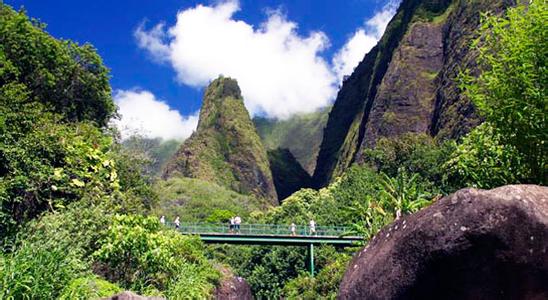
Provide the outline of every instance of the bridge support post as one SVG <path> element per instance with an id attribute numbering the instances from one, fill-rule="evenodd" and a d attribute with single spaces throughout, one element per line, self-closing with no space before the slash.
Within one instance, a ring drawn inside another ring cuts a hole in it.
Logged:
<path id="1" fill-rule="evenodd" d="M 312 277 L 314 277 L 315 270 L 314 269 L 314 244 L 310 243 L 308 246 L 308 252 L 309 266 L 309 270 Z"/>

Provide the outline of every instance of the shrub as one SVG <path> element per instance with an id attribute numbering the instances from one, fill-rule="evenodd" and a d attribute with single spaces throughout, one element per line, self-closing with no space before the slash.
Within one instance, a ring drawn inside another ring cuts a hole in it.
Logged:
<path id="1" fill-rule="evenodd" d="M 443 166 L 451 152 L 453 152 L 456 144 L 452 141 L 447 141 L 440 144 L 433 138 L 427 134 L 407 133 L 400 136 L 390 138 L 384 137 L 380 138 L 374 148 L 365 150 L 363 156 L 364 163 L 372 167 L 378 172 L 384 173 L 392 177 L 396 176 L 402 169 L 411 174 L 418 174 L 423 178 L 436 183 L 441 184 L 443 178 L 444 172 Z"/>
<path id="2" fill-rule="evenodd" d="M 62 208 L 86 195 L 92 197 L 99 197 L 112 194 L 120 187 L 114 161 L 109 157 L 108 152 L 113 140 L 102 133 L 99 129 L 88 123 L 62 124 L 58 115 L 45 112 L 42 104 L 29 102 L 29 93 L 19 85 L 5 85 L 0 88 L 0 177 L 0 227 L 1 237 L 12 234 L 19 225 L 37 216 L 46 210 L 52 211 Z"/>
<path id="3" fill-rule="evenodd" d="M 217 209 L 215 209 L 205 220 L 206 222 L 213 223 L 226 223 L 233 217 L 237 214 L 229 210 Z"/>
<path id="4" fill-rule="evenodd" d="M 86 270 L 89 270 L 89 266 L 80 260 L 80 254 L 76 251 L 63 245 L 53 242 L 45 242 L 37 243 L 26 241 L 22 241 L 15 251 L 4 255 L 3 261 L 0 265 L 0 299 L 55 299 L 63 289 L 72 279 L 86 274 Z"/>
<path id="5" fill-rule="evenodd" d="M 60 295 L 59 300 L 78 300 L 99 299 L 109 297 L 118 293 L 122 291 L 122 290 L 119 286 L 97 277 L 98 276 L 86 276 L 88 277 L 83 277 L 72 280 L 64 289 Z"/>
<path id="6" fill-rule="evenodd" d="M 155 183 L 154 188 L 155 193 L 160 197 L 153 210 L 156 215 L 164 215 L 172 221 L 178 215 L 183 221 L 190 222 L 202 222 L 209 218 L 215 213 L 222 211 L 230 211 L 247 221 L 252 211 L 264 209 L 266 202 L 249 195 L 243 195 L 213 183 L 197 179 L 189 178 L 171 178 L 167 180 L 161 180 Z"/>
<path id="7" fill-rule="evenodd" d="M 491 126 L 496 140 L 506 150 L 510 150 L 507 155 L 517 155 L 529 172 L 524 180 L 529 183 L 546 184 L 548 179 L 546 175 L 548 160 L 548 135 L 547 120 L 548 110 L 546 90 L 548 86 L 548 31 L 546 27 L 548 20 L 548 3 L 544 1 L 530 1 L 528 5 L 523 4 L 509 9 L 504 16 L 487 14 L 483 15 L 478 37 L 471 47 L 479 53 L 477 61 L 482 71 L 480 75 L 476 77 L 466 74 L 462 76 L 463 82 L 462 87 L 475 104 L 482 115 Z M 511 181 L 513 177 L 509 177 L 503 181 Z M 506 144 L 511 149 L 506 149 Z"/>
<path id="8" fill-rule="evenodd" d="M 94 255 L 97 262 L 96 268 L 110 281 L 119 283 L 122 287 L 142 293 L 151 287 L 160 291 L 165 291 L 185 289 L 193 289 L 200 292 L 201 297 L 205 297 L 210 294 L 220 275 L 208 262 L 203 254 L 203 246 L 197 237 L 184 236 L 175 231 L 162 228 L 157 218 L 139 216 L 117 215 L 109 228 L 105 237 L 99 242 L 100 246 Z M 193 284 L 200 283 L 196 287 L 178 285 Z"/>
<path id="9" fill-rule="evenodd" d="M 317 299 L 336 299 L 340 283 L 345 273 L 350 256 L 346 255 L 340 255 L 337 257 L 331 257 L 332 260 L 314 277 L 311 277 L 308 273 L 303 273 L 286 283 L 283 289 L 283 294 L 286 299 L 308 299 L 312 300 Z"/>
<path id="10" fill-rule="evenodd" d="M 492 126 L 488 123 L 484 123 L 476 128 L 466 136 L 463 139 L 444 166 L 446 173 L 446 181 L 457 187 L 461 187 L 470 186 L 487 189 L 496 187 L 507 184 L 523 182 L 527 177 L 528 171 L 521 156 L 513 146 L 501 143 L 501 136 L 494 132 Z"/>

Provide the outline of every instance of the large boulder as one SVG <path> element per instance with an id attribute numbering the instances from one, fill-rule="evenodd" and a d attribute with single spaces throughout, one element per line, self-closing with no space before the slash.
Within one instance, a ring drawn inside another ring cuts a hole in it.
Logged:
<path id="1" fill-rule="evenodd" d="M 253 298 L 251 288 L 249 285 L 242 277 L 236 276 L 227 268 L 221 268 L 220 270 L 223 276 L 221 281 L 215 290 L 215 300 L 252 300 Z"/>
<path id="2" fill-rule="evenodd" d="M 151 297 L 141 296 L 134 293 L 128 291 L 124 291 L 124 292 L 114 295 L 108 298 L 104 298 L 103 300 L 165 300 L 165 298 L 161 297 Z"/>
<path id="3" fill-rule="evenodd" d="M 430 207 L 396 221 L 381 230 L 351 261 L 340 286 L 339 299 L 548 299 L 548 187 L 529 185 L 511 185 L 489 190 L 463 189 L 434 203 Z"/>

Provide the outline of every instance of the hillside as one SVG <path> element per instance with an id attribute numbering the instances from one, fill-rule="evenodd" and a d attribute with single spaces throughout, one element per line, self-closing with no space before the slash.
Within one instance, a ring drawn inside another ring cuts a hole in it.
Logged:
<path id="1" fill-rule="evenodd" d="M 201 221 L 216 222 L 225 222 L 230 216 L 239 215 L 246 220 L 250 212 L 263 210 L 270 206 L 267 201 L 258 199 L 252 196 L 242 195 L 231 190 L 213 183 L 191 178 L 171 178 L 165 181 L 158 181 L 154 186 L 154 191 L 158 194 L 159 200 L 153 211 L 156 215 L 165 215 L 169 220 L 173 220 L 177 215 L 186 222 L 197 222 Z"/>
<path id="2" fill-rule="evenodd" d="M 212 82 L 206 90 L 200 112 L 197 130 L 182 145 L 165 167 L 163 177 L 166 178 L 180 176 L 200 179 L 218 184 L 243 194 L 251 194 L 268 199 L 274 204 L 278 202 L 270 169 L 266 151 L 260 139 L 244 105 L 242 95 L 235 79 L 220 77 Z"/>
<path id="3" fill-rule="evenodd" d="M 374 147 L 379 137 L 394 137 L 406 132 L 425 133 L 441 138 L 459 138 L 480 122 L 472 104 L 459 90 L 456 78 L 460 70 L 466 68 L 475 69 L 475 56 L 469 47 L 479 23 L 481 12 L 492 11 L 499 12 L 510 3 L 503 1 L 464 1 L 438 0 L 432 1 L 404 0 L 378 44 L 364 58 L 350 77 L 345 80 L 330 113 L 319 152 L 314 177 L 317 186 L 324 186 L 333 178 L 339 176 L 353 163 L 363 160 L 363 150 Z"/>
<path id="4" fill-rule="evenodd" d="M 295 115 L 286 120 L 279 120 L 256 117 L 253 120 L 264 145 L 267 149 L 272 150 L 279 148 L 289 149 L 290 152 L 307 172 L 312 175 L 316 165 L 316 160 L 323 134 L 323 130 L 327 122 L 330 106 L 317 112 L 306 114 L 301 114 Z"/>

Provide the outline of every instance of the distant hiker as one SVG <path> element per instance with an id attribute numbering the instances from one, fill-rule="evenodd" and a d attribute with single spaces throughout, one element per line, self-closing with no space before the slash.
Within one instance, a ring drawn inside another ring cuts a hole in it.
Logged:
<path id="1" fill-rule="evenodd" d="M 291 223 L 290 227 L 291 235 L 294 236 L 296 235 L 296 225 L 293 223 Z"/>
<path id="2" fill-rule="evenodd" d="M 176 230 L 177 229 L 181 228 L 180 227 L 180 221 L 178 216 L 177 216 L 174 222 Z"/>
<path id="3" fill-rule="evenodd" d="M 165 217 L 163 214 L 160 219 L 160 223 L 163 225 L 165 225 L 166 224 Z"/>
<path id="4" fill-rule="evenodd" d="M 314 220 L 310 220 L 309 227 L 310 229 L 310 233 L 311 235 L 315 235 L 316 233 L 316 224 Z"/>
<path id="5" fill-rule="evenodd" d="M 240 232 L 240 225 L 242 221 L 240 217 L 238 216 L 237 215 L 234 219 L 234 226 L 237 232 Z"/>
<path id="6" fill-rule="evenodd" d="M 229 221 L 229 229 L 230 233 L 233 233 L 235 225 L 235 218 L 233 217 L 231 217 Z"/>

